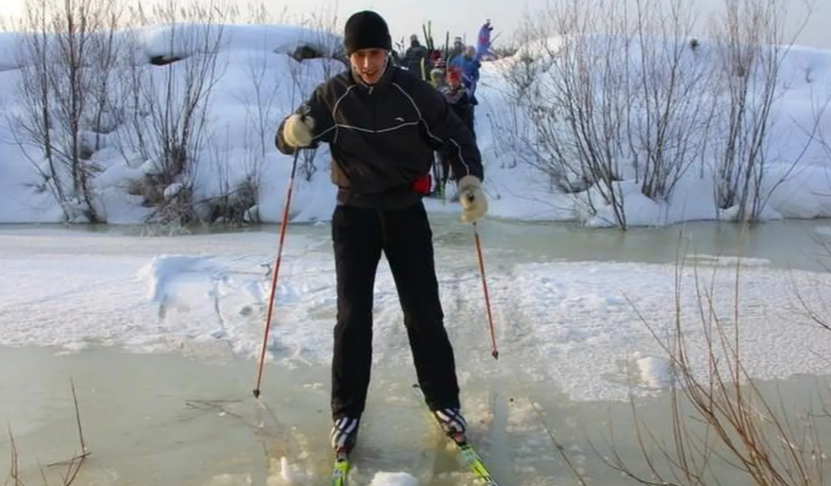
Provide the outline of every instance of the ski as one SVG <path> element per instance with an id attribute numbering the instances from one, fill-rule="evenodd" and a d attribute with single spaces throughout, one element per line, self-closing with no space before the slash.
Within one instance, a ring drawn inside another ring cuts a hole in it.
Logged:
<path id="1" fill-rule="evenodd" d="M 347 478 L 350 465 L 348 456 L 344 451 L 339 451 L 336 456 L 330 484 L 330 486 L 347 486 Z"/>
<path id="2" fill-rule="evenodd" d="M 447 437 L 456 445 L 461 457 L 462 461 L 472 474 L 478 479 L 484 482 L 485 486 L 500 486 L 487 467 L 473 445 L 468 442 L 464 434 L 458 434 Z M 413 389 L 423 402 L 424 399 L 423 392 L 418 384 L 414 384 Z"/>
<path id="3" fill-rule="evenodd" d="M 482 480 L 486 486 L 500 486 L 486 466 L 481 458 L 473 446 L 467 442 L 463 435 L 459 437 L 449 437 L 457 446 L 463 461 L 476 478 Z"/>

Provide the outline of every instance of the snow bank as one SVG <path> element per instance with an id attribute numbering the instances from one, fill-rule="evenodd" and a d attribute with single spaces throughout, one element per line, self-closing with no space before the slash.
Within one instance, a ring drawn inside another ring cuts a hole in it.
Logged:
<path id="1" fill-rule="evenodd" d="M 13 32 L 0 32 L 0 71 L 5 71 L 20 68 L 20 57 L 18 54 L 18 47 L 23 39 L 27 36 L 24 34 Z"/>
<path id="2" fill-rule="evenodd" d="M 273 149 L 273 133 L 281 119 L 297 107 L 320 81 L 344 68 L 343 63 L 330 59 L 293 59 L 297 46 L 308 46 L 326 54 L 341 54 L 340 37 L 295 26 L 222 25 L 212 27 L 211 35 L 222 34 L 217 61 L 217 76 L 210 95 L 201 147 L 190 155 L 194 165 L 186 178 L 158 188 L 157 199 L 172 198 L 181 188 L 192 187 L 197 215 L 208 218 L 218 197 L 254 191 L 245 213 L 246 221 L 278 222 L 281 218 L 292 159 Z M 515 57 L 484 63 L 477 96 L 477 136 L 486 167 L 486 187 L 492 216 L 533 220 L 569 220 L 597 227 L 616 225 L 615 207 L 605 203 L 597 186 L 567 193 L 543 169 L 527 164 L 528 159 L 546 161 L 545 149 L 528 142 L 537 123 L 509 93 L 515 88 L 506 81 L 506 71 L 527 68 L 541 87 L 552 81 L 550 73 L 557 54 L 570 39 L 556 37 L 539 44 L 524 46 Z M 796 46 L 785 56 L 777 89 L 763 182 L 761 219 L 831 217 L 830 153 L 816 141 L 815 135 L 831 131 L 831 118 L 821 118 L 821 131 L 810 133 L 813 121 L 831 93 L 831 55 L 827 51 Z M 163 162 L 157 155 L 139 152 L 133 128 L 135 118 L 148 129 L 147 106 L 132 106 L 129 87 L 114 78 L 116 96 L 107 115 L 109 133 L 98 136 L 99 146 L 91 158 L 99 171 L 93 181 L 96 211 L 110 224 L 136 224 L 156 215 L 143 182 L 159 173 Z M 693 220 L 732 219 L 738 215 L 738 206 L 723 208 L 716 204 L 715 155 L 711 153 L 686 171 L 669 197 L 653 199 L 643 195 L 638 174 L 621 160 L 621 180 L 613 185 L 622 202 L 628 226 L 655 226 Z M 63 207 L 56 204 L 41 173 L 45 168 L 35 145 L 23 150 L 15 140 L 14 117 L 4 117 L 0 124 L 0 222 L 58 222 L 68 213 L 78 222 L 84 219 L 72 203 Z M 160 96 L 164 94 L 164 74 L 172 71 L 175 76 L 174 103 L 181 99 L 190 63 L 203 56 L 192 37 L 206 34 L 204 25 L 167 25 L 122 32 L 123 39 L 132 39 L 141 75 L 154 83 Z M 311 160 L 303 160 L 296 184 L 290 219 L 297 222 L 326 221 L 331 215 L 336 188 L 329 182 L 329 149 L 323 146 Z M 16 90 L 22 79 L 14 46 L 25 34 L 1 33 L 0 46 L 0 101 L 7 114 L 26 114 Z M 715 47 L 703 40 L 695 52 L 685 54 L 684 69 L 700 72 L 712 68 Z M 427 200 L 430 211 L 458 212 L 456 204 Z M 162 69 L 146 63 L 152 57 L 185 58 Z M 583 38 L 586 44 L 610 42 L 608 38 L 596 35 Z M 621 73 L 635 73 L 637 65 L 620 66 Z M 715 96 L 718 90 L 706 89 L 699 96 Z"/>
<path id="3" fill-rule="evenodd" d="M 524 212 L 521 203 L 498 202 L 491 214 L 532 219 L 579 220 L 590 226 L 616 226 L 616 207 L 603 201 L 610 188 L 595 186 L 568 194 L 558 190 L 558 182 L 545 171 L 554 169 L 552 139 L 536 128 L 543 123 L 553 132 L 568 133 L 571 116 L 553 100 L 555 94 L 563 95 L 561 69 L 575 59 L 599 59 L 603 63 L 581 82 L 596 87 L 594 117 L 607 106 L 626 107 L 628 119 L 619 114 L 620 123 L 634 123 L 632 134 L 638 145 L 630 148 L 624 139 L 615 162 L 621 181 L 612 183 L 629 226 L 655 226 L 693 220 L 736 219 L 739 206 L 721 207 L 716 197 L 728 129 L 725 109 L 696 113 L 697 124 L 684 125 L 683 113 L 674 114 L 681 135 L 706 122 L 713 128 L 689 138 L 695 146 L 666 147 L 666 152 L 676 151 L 675 157 L 699 156 L 689 164 L 668 198 L 646 198 L 640 189 L 645 176 L 633 161 L 643 162 L 650 154 L 640 151 L 645 130 L 636 128 L 649 126 L 647 100 L 620 81 L 668 78 L 668 56 L 679 52 L 678 76 L 684 102 L 693 101 L 706 109 L 730 105 L 724 77 L 716 78 L 722 56 L 716 43 L 698 40 L 694 50 L 689 40 L 669 41 L 653 38 L 644 45 L 619 37 L 595 34 L 549 37 L 520 47 L 516 55 L 484 65 L 478 114 L 480 144 L 492 163 L 487 172 L 492 175 L 488 184 L 495 194 L 532 202 Z M 760 219 L 827 217 L 831 152 L 819 137 L 831 128 L 831 119 L 822 115 L 831 105 L 831 52 L 797 45 L 785 51 L 775 87 L 768 134 L 764 147 L 764 175 L 759 177 Z M 753 71 L 749 85 L 754 100 L 761 96 L 765 72 Z M 574 152 L 569 182 L 580 185 L 578 153 Z M 570 154 L 569 137 L 561 137 L 559 148 Z M 514 167 L 528 160 L 537 165 L 536 171 Z M 619 56 L 609 58 L 607 52 L 620 52 Z"/>
<path id="4" fill-rule="evenodd" d="M 300 46 L 309 46 L 324 57 L 335 57 L 343 54 L 341 36 L 294 26 L 272 25 L 218 25 L 209 27 L 198 25 L 161 25 L 144 28 L 138 31 L 141 45 L 149 56 L 184 57 L 198 53 L 197 47 L 192 40 L 202 38 L 208 30 L 215 39 L 220 39 L 221 48 L 225 51 L 247 52 L 254 51 L 263 51 L 278 54 L 292 54 Z"/>
<path id="5" fill-rule="evenodd" d="M 167 58 L 175 57 L 182 58 L 197 54 L 202 54 L 204 47 L 218 44 L 224 52 L 264 52 L 276 54 L 292 54 L 300 47 L 307 45 L 323 57 L 335 57 L 343 55 L 342 36 L 297 26 L 284 25 L 180 24 L 158 25 L 118 31 L 115 42 L 129 42 L 131 47 L 136 47 L 145 61 L 156 56 Z M 21 48 L 32 34 L 16 32 L 0 32 L 0 71 L 20 68 L 27 60 L 27 56 L 22 53 Z"/>

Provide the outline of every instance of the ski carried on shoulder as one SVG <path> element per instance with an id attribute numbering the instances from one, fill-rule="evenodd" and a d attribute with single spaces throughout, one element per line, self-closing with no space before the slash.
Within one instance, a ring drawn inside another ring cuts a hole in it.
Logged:
<path id="1" fill-rule="evenodd" d="M 336 455 L 331 480 L 329 484 L 331 486 L 347 486 L 347 480 L 350 464 L 348 454 L 344 451 L 339 451 Z"/>
<path id="2" fill-rule="evenodd" d="M 463 463 L 476 478 L 484 482 L 485 486 L 502 486 L 496 480 L 487 467 L 473 445 L 468 442 L 464 434 L 455 434 L 447 436 L 457 447 Z M 414 384 L 412 388 L 420 399 L 424 400 L 423 392 L 418 384 Z"/>

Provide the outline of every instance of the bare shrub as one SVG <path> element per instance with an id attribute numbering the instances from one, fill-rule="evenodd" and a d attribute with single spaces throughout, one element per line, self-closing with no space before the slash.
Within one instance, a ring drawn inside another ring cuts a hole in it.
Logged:
<path id="1" fill-rule="evenodd" d="M 528 148 L 522 161 L 548 174 L 561 193 L 580 193 L 593 214 L 601 204 L 610 208 L 614 224 L 622 228 L 627 226 L 622 180 L 633 181 L 640 193 L 658 202 L 667 201 L 677 183 L 694 163 L 701 161 L 710 116 L 715 106 L 701 93 L 707 89 L 707 69 L 696 60 L 687 40 L 694 24 L 690 3 L 685 0 L 662 2 L 654 0 L 635 0 L 633 12 L 621 2 L 597 0 L 588 3 L 563 0 L 525 20 L 521 36 L 523 46 L 505 71 L 511 99 L 521 107 L 530 122 L 531 130 L 508 130 L 520 134 L 520 143 Z"/>
<path id="2" fill-rule="evenodd" d="M 219 196 L 210 201 L 211 210 L 210 222 L 221 222 L 222 224 L 239 225 L 254 223 L 259 223 L 259 213 L 257 207 L 260 183 L 256 176 L 249 175 L 244 179 L 236 182 L 229 190 L 224 192 Z"/>
<path id="3" fill-rule="evenodd" d="M 289 101 L 294 108 L 310 96 L 312 91 L 316 85 L 341 71 L 343 67 L 340 63 L 331 62 L 336 59 L 345 62 L 337 30 L 337 16 L 334 8 L 299 19 L 297 24 L 311 30 L 309 36 L 303 40 L 305 44 L 312 46 L 319 50 L 320 57 L 305 59 L 299 56 L 289 61 L 290 92 Z M 298 161 L 298 174 L 306 181 L 310 181 L 319 168 L 314 164 L 318 150 L 307 150 L 302 152 Z"/>
<path id="4" fill-rule="evenodd" d="M 514 56 L 518 51 L 518 46 L 514 45 L 499 45 L 491 48 L 494 59 L 499 59 Z"/>
<path id="5" fill-rule="evenodd" d="M 826 414 L 816 415 L 811 409 L 799 414 L 788 405 L 788 399 L 774 392 L 764 392 L 744 366 L 740 296 L 741 263 L 737 263 L 733 277 L 734 293 L 726 297 L 732 305 L 732 314 L 723 315 L 719 308 L 724 295 L 717 295 L 715 289 L 716 269 L 711 276 L 700 275 L 697 268 L 693 269 L 698 316 L 682 315 L 682 279 L 686 271 L 683 258 L 678 259 L 675 275 L 675 317 L 669 327 L 641 319 L 661 346 L 670 362 L 674 383 L 669 390 L 671 427 L 650 425 L 650 418 L 639 415 L 634 398 L 631 403 L 631 410 L 636 423 L 635 440 L 642 459 L 634 463 L 623 458 L 614 444 L 604 462 L 636 483 L 647 485 L 709 485 L 742 483 L 763 486 L 823 485 L 828 462 L 819 436 L 817 418 L 827 418 Z M 693 342 L 689 337 L 689 317 L 700 322 L 704 342 Z"/>
<path id="6" fill-rule="evenodd" d="M 781 0 L 724 0 L 725 12 L 714 29 L 713 36 L 716 40 L 718 65 L 717 74 L 720 92 L 725 93 L 718 103 L 724 108 L 719 111 L 719 132 L 725 134 L 710 141 L 716 165 L 714 172 L 716 206 L 722 209 L 735 208 L 737 221 L 749 222 L 758 221 L 772 190 L 765 190 L 768 166 L 772 163 L 786 163 L 793 169 L 799 160 L 782 160 L 776 157 L 770 146 L 774 122 L 774 110 L 781 95 L 779 87 L 782 64 L 794 41 L 785 39 L 784 29 L 789 3 Z M 773 184 L 774 188 L 781 183 L 780 179 Z"/>
<path id="7" fill-rule="evenodd" d="M 270 36 L 264 32 L 260 49 L 262 56 L 250 57 L 246 65 L 248 77 L 251 82 L 251 92 L 246 91 L 238 98 L 246 107 L 246 113 L 245 138 L 247 147 L 254 147 L 260 158 L 264 158 L 273 148 L 274 110 L 274 105 L 278 98 L 278 94 L 282 86 L 282 79 L 276 78 L 272 75 L 276 57 L 272 51 L 274 46 L 269 45 Z M 247 23 L 257 25 L 269 25 L 282 24 L 286 22 L 287 14 L 285 8 L 281 15 L 276 18 L 262 5 L 257 6 L 249 5 L 246 17 Z"/>
<path id="8" fill-rule="evenodd" d="M 284 86 L 282 78 L 273 76 L 279 57 L 272 52 L 273 47 L 267 44 L 271 37 L 264 33 L 261 48 L 261 55 L 249 57 L 246 67 L 251 90 L 245 90 L 239 98 L 246 108 L 246 114 L 243 138 L 247 149 L 242 160 L 236 160 L 234 165 L 240 168 L 244 176 L 230 184 L 228 168 L 219 168 L 223 173 L 222 192 L 213 203 L 210 220 L 233 224 L 258 223 L 259 219 L 257 208 L 262 169 L 266 157 L 273 149 L 273 135 L 276 122 L 275 105 L 279 99 L 278 93 Z M 255 6 L 249 5 L 246 20 L 248 24 L 263 25 L 284 24 L 287 16 L 285 8 L 276 20 L 263 5 Z"/>
<path id="9" fill-rule="evenodd" d="M 61 469 L 58 473 L 61 486 L 68 486 L 74 483 L 86 459 L 90 454 L 84 436 L 77 396 L 74 382 L 70 379 L 76 425 L 78 433 L 80 452 L 76 452 L 70 459 L 50 464 L 40 470 L 44 486 L 50 484 L 47 478 L 47 469 Z M 20 467 L 20 455 L 15 436 L 9 426 L 8 434 L 10 445 L 9 483 L 2 483 L 11 486 L 24 486 L 25 482 Z"/>
<path id="10" fill-rule="evenodd" d="M 90 181 L 100 170 L 89 159 L 100 146 L 100 134 L 112 131 L 112 123 L 105 127 L 104 118 L 110 106 L 109 88 L 119 55 L 113 32 L 119 22 L 120 11 L 110 0 L 74 0 L 63 2 L 52 0 L 25 0 L 24 11 L 15 28 L 22 33 L 19 48 L 20 81 L 17 87 L 22 107 L 19 112 L 11 115 L 9 120 L 16 140 L 62 207 L 68 221 L 100 222 Z"/>
<path id="11" fill-rule="evenodd" d="M 208 131 L 207 120 L 210 111 L 212 90 L 225 72 L 227 58 L 220 55 L 225 38 L 223 23 L 233 18 L 236 9 L 213 3 L 182 6 L 173 2 L 154 6 L 149 13 L 140 7 L 132 11 L 134 25 L 160 25 L 164 30 L 165 51 L 158 54 L 153 67 L 135 63 L 127 75 L 128 111 L 135 114 L 131 121 L 133 132 L 128 144 L 137 152 L 145 155 L 152 165 L 144 182 L 161 186 L 157 192 L 167 195 L 158 203 L 162 206 L 149 217 L 150 222 L 160 216 L 164 223 L 185 225 L 194 220 L 193 201 L 193 183 L 203 145 L 212 134 Z"/>
<path id="12" fill-rule="evenodd" d="M 703 164 L 706 144 L 712 133 L 710 121 L 718 107 L 705 93 L 711 89 L 709 67 L 696 56 L 688 41 L 695 22 L 689 4 L 683 1 L 657 2 L 666 9 L 655 18 L 655 4 L 650 0 L 636 2 L 635 45 L 642 61 L 635 63 L 639 71 L 634 77 L 634 87 L 639 94 L 629 106 L 632 111 L 627 132 L 633 161 L 635 180 L 642 194 L 656 201 L 666 201 L 676 185 L 693 164 Z"/>
<path id="13" fill-rule="evenodd" d="M 259 219 L 256 208 L 259 195 L 260 181 L 260 167 L 264 160 L 256 151 L 246 148 L 241 159 L 227 160 L 240 151 L 230 151 L 231 143 L 231 130 L 229 129 L 223 143 L 215 136 L 210 139 L 202 165 L 210 175 L 201 179 L 207 180 L 207 187 L 203 188 L 204 195 L 201 199 L 193 201 L 193 209 L 198 219 L 205 222 L 239 226 L 245 224 L 255 222 Z"/>
<path id="14" fill-rule="evenodd" d="M 796 155 L 780 155 L 771 149 L 774 111 L 782 95 L 781 66 L 791 44 L 784 43 L 785 2 L 781 0 L 725 0 L 725 13 L 717 21 L 713 38 L 704 44 L 690 34 L 696 24 L 693 1 L 634 0 L 629 2 L 559 0 L 525 20 L 519 35 L 520 49 L 514 57 L 502 62 L 508 100 L 522 110 L 529 123 L 516 124 L 516 117 L 497 120 L 500 131 L 517 134 L 512 145 L 522 146 L 517 155 L 521 162 L 548 174 L 560 192 L 577 194 L 591 215 L 608 217 L 611 224 L 626 228 L 625 194 L 636 192 L 661 204 L 670 200 L 677 183 L 695 166 L 701 178 L 709 167 L 715 181 L 716 207 L 731 210 L 740 221 L 757 220 L 774 190 L 786 179 L 807 151 L 818 124 L 803 129 L 810 135 Z M 776 179 L 771 179 L 770 164 L 778 164 Z"/>

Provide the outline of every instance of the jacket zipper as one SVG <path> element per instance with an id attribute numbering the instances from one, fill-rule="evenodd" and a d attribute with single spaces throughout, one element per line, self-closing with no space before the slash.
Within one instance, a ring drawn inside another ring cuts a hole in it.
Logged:
<path id="1" fill-rule="evenodd" d="M 370 86 L 368 90 L 369 103 L 371 107 L 373 133 L 376 134 L 378 133 L 377 122 L 377 113 L 375 100 L 373 94 L 375 86 Z"/>

